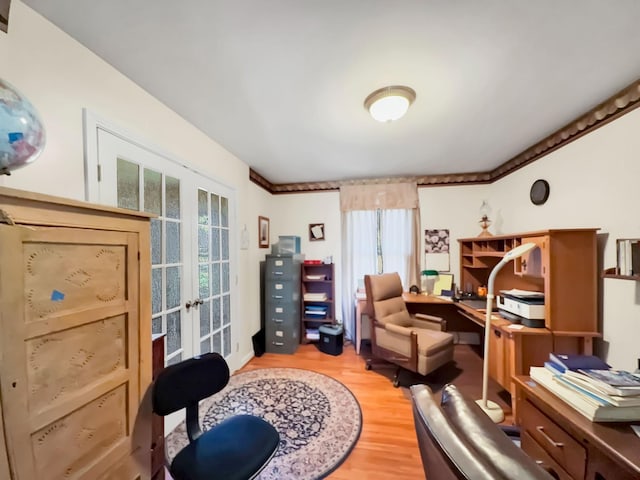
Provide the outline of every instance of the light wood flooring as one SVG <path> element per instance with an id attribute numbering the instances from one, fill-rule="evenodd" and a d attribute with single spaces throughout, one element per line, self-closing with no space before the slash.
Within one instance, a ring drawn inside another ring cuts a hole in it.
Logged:
<path id="1" fill-rule="evenodd" d="M 276 367 L 291 367 L 311 370 L 328 375 L 338 380 L 350 389 L 358 400 L 362 409 L 363 425 L 359 440 L 347 459 L 328 478 L 333 480 L 372 479 L 392 479 L 425 478 L 416 439 L 408 388 L 394 388 L 391 382 L 395 369 L 391 366 L 381 366 L 369 371 L 364 369 L 368 348 L 361 349 L 361 356 L 357 356 L 352 345 L 345 345 L 343 355 L 333 356 L 320 352 L 315 345 L 302 345 L 294 355 L 265 354 L 254 358 L 239 371 Z M 409 374 L 402 377 L 401 384 L 428 383 L 435 392 L 448 382 L 454 383 L 470 398 L 481 398 L 482 359 L 474 347 L 466 345 L 456 345 L 455 364 L 443 367 L 427 377 L 413 377 Z M 499 386 L 490 381 L 489 398 L 499 403 L 505 410 L 509 422 L 511 412 L 509 404 L 498 394 Z"/>

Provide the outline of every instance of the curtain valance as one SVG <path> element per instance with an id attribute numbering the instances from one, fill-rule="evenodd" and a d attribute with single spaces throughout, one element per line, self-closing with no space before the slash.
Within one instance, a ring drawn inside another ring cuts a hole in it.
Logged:
<path id="1" fill-rule="evenodd" d="M 417 185 L 414 181 L 407 183 L 374 184 L 370 185 L 350 185 L 340 187 L 340 197 L 341 211 L 391 209 L 419 209 L 419 203 Z"/>

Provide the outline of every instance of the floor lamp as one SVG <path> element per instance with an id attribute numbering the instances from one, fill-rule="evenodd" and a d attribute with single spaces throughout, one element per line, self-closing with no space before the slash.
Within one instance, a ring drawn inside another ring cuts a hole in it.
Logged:
<path id="1" fill-rule="evenodd" d="M 491 327 L 491 322 L 494 294 L 494 282 L 497 274 L 505 264 L 521 256 L 535 248 L 537 244 L 531 243 L 525 243 L 507 252 L 497 265 L 493 269 L 489 275 L 486 308 L 483 373 L 482 399 L 475 401 L 496 424 L 504 420 L 504 413 L 502 409 L 498 404 L 487 399 L 488 378 L 489 364 L 489 350 Z"/>

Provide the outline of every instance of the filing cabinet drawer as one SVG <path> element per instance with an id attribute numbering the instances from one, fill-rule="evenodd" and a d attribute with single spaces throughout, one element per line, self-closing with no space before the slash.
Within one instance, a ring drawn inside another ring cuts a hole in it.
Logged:
<path id="1" fill-rule="evenodd" d="M 299 262 L 294 261 L 293 257 L 278 257 L 274 258 L 272 257 L 266 259 L 265 272 L 265 280 L 289 280 L 300 276 L 300 267 Z"/>
<path id="2" fill-rule="evenodd" d="M 289 326 L 291 327 L 273 328 L 274 329 L 267 328 L 266 335 L 266 351 L 270 353 L 295 353 L 299 343 L 299 328 L 296 326 Z"/>
<path id="3" fill-rule="evenodd" d="M 539 446 L 545 450 L 552 458 L 574 478 L 584 478 L 586 461 L 586 451 L 584 447 L 548 417 L 528 401 L 524 401 L 518 408 L 523 431 L 527 432 Z"/>
<path id="4" fill-rule="evenodd" d="M 555 474 L 555 478 L 562 480 L 572 480 L 572 478 L 543 448 L 524 430 L 521 435 L 521 446 L 524 451 L 542 467 L 550 473 Z"/>
<path id="5" fill-rule="evenodd" d="M 278 302 L 276 303 L 285 302 L 299 302 L 300 296 L 298 283 L 295 284 L 291 281 L 282 280 L 284 281 L 266 281 L 266 287 L 265 298 L 266 302 Z"/>
<path id="6" fill-rule="evenodd" d="M 278 329 L 296 327 L 300 324 L 300 320 L 299 316 L 294 316 L 290 315 L 288 316 L 270 317 L 265 320 L 265 327 L 267 331 L 270 329 Z"/>
<path id="7" fill-rule="evenodd" d="M 265 316 L 266 320 L 275 319 L 294 319 L 299 322 L 300 316 L 300 304 L 297 302 L 283 302 L 281 303 L 265 302 Z"/>

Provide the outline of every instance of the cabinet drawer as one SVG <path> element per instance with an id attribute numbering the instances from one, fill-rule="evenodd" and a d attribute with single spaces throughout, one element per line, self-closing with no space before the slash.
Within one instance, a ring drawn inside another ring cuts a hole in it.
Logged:
<path id="1" fill-rule="evenodd" d="M 298 284 L 291 281 L 267 281 L 266 284 L 265 301 L 275 303 L 286 302 L 299 302 L 300 296 Z"/>
<path id="2" fill-rule="evenodd" d="M 159 471 L 164 469 L 165 463 L 165 457 L 164 438 L 163 434 L 154 438 L 151 445 L 151 471 L 152 475 Z"/>
<path id="3" fill-rule="evenodd" d="M 287 317 L 279 317 L 267 318 L 265 322 L 265 327 L 266 331 L 272 331 L 295 327 L 299 326 L 300 318 L 298 317 L 289 316 Z"/>
<path id="4" fill-rule="evenodd" d="M 266 342 L 270 343 L 277 342 L 275 343 L 286 342 L 299 342 L 299 325 L 280 325 L 276 326 L 267 324 L 266 329 Z"/>
<path id="5" fill-rule="evenodd" d="M 539 445 L 536 442 L 526 431 L 523 431 L 521 435 L 521 447 L 529 456 L 541 465 L 546 470 L 560 480 L 572 480 L 572 477 Z"/>
<path id="6" fill-rule="evenodd" d="M 265 318 L 267 321 L 273 319 L 286 319 L 293 318 L 299 321 L 300 315 L 300 304 L 297 302 L 290 302 L 283 302 L 279 303 L 267 302 L 265 304 Z"/>
<path id="7" fill-rule="evenodd" d="M 267 331 L 266 334 L 266 340 L 265 347 L 267 352 L 272 353 L 285 353 L 290 354 L 295 353 L 299 344 L 299 329 L 293 328 L 288 328 L 286 329 L 279 329 L 271 332 Z"/>
<path id="8" fill-rule="evenodd" d="M 586 449 L 560 427 L 528 401 L 525 401 L 519 406 L 520 410 L 519 414 L 522 425 L 522 429 L 528 433 L 536 442 L 540 446 L 574 478 L 584 478 L 585 473 L 586 455 Z"/>
<path id="9" fill-rule="evenodd" d="M 291 279 L 300 275 L 300 268 L 299 263 L 293 261 L 293 258 L 284 257 L 280 258 L 269 258 L 266 260 L 265 271 L 265 280 L 273 279 L 275 280 L 282 279 Z"/>

